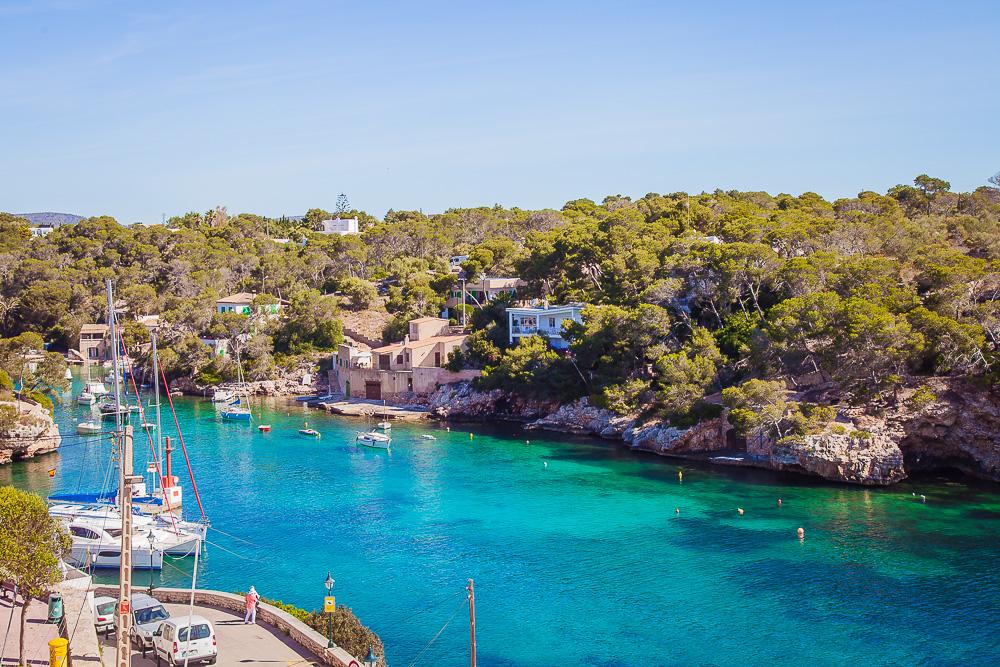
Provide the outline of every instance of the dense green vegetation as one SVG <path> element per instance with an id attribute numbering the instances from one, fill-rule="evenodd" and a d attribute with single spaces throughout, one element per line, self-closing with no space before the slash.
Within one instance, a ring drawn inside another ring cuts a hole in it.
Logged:
<path id="1" fill-rule="evenodd" d="M 170 219 L 167 225 L 122 227 L 109 217 L 92 218 L 28 242 L 23 222 L 5 215 L 0 220 L 0 330 L 5 336 L 35 330 L 60 349 L 73 345 L 80 324 L 102 318 L 104 277 L 112 277 L 132 314 L 160 313 L 169 325 L 164 348 L 172 373 L 227 373 L 194 338 L 202 334 L 238 335 L 252 376 L 265 377 L 290 356 L 329 349 L 339 341 L 338 308 L 366 308 L 377 301 L 372 281 L 383 281 L 389 311 L 396 316 L 385 335 L 396 338 L 409 317 L 438 314 L 457 278 L 446 266 L 449 255 L 469 254 L 463 267 L 468 276 L 515 274 L 528 283 L 519 296 L 588 303 L 585 324 L 567 327 L 570 354 L 559 354 L 530 339 L 508 350 L 502 303 L 473 312 L 469 349 L 451 360 L 451 365 L 483 368 L 483 386 L 503 386 L 538 396 L 568 399 L 586 395 L 622 413 L 642 409 L 683 421 L 713 412 L 702 399 L 755 378 L 795 377 L 818 372 L 834 383 L 843 399 L 868 402 L 891 401 L 900 387 L 932 374 L 953 374 L 994 382 L 1000 335 L 1000 187 L 997 182 L 968 193 L 954 193 L 946 181 L 921 175 L 910 184 L 830 202 L 811 192 L 796 196 L 755 192 L 678 193 L 570 201 L 559 211 L 493 208 L 455 209 L 436 215 L 390 210 L 382 221 L 357 211 L 363 233 L 355 236 L 323 236 L 312 231 L 328 213 L 312 208 L 301 222 L 242 214 L 230 217 L 223 209 Z M 255 291 L 288 300 L 287 317 L 269 322 L 215 315 L 214 299 L 234 291 Z"/>

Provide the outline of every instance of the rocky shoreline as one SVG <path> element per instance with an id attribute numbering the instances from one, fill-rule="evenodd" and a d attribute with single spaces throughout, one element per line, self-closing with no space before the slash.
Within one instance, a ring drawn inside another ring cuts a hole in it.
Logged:
<path id="1" fill-rule="evenodd" d="M 8 464 L 15 460 L 27 459 L 57 450 L 61 443 L 61 437 L 54 421 L 46 409 L 37 404 L 24 401 L 4 401 L 0 403 L 15 408 L 20 414 L 19 423 L 0 437 L 0 464 Z"/>
<path id="2" fill-rule="evenodd" d="M 682 429 L 663 421 L 618 415 L 608 410 L 590 405 L 586 397 L 570 404 L 526 400 L 502 389 L 479 393 L 468 382 L 441 387 L 429 400 L 430 417 L 444 420 L 480 422 L 497 420 L 524 423 L 526 428 L 620 440 L 633 449 L 666 456 L 801 473 L 843 483 L 884 486 L 899 482 L 915 471 L 950 468 L 984 479 L 1000 482 L 1000 399 L 987 388 L 977 387 L 949 378 L 931 378 L 927 385 L 936 397 L 930 404 L 919 409 L 906 408 L 911 391 L 901 393 L 894 408 L 885 410 L 882 416 L 871 416 L 860 410 L 845 410 L 844 420 L 829 425 L 825 432 L 779 443 L 769 441 L 748 443 L 733 433 L 725 415 Z"/>

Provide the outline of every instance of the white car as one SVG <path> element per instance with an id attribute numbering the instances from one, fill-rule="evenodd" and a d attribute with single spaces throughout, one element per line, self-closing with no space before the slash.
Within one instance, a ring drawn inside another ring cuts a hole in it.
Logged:
<path id="1" fill-rule="evenodd" d="M 153 634 L 153 644 L 156 665 L 160 667 L 164 662 L 168 665 L 184 664 L 185 659 L 190 664 L 200 663 L 215 664 L 218 654 L 216 636 L 211 622 L 202 616 L 193 615 L 165 619 Z"/>
<path id="2" fill-rule="evenodd" d="M 95 622 L 95 629 L 99 634 L 103 632 L 106 638 L 115 629 L 117 601 L 114 597 L 100 596 L 93 599 L 93 610 Z"/>

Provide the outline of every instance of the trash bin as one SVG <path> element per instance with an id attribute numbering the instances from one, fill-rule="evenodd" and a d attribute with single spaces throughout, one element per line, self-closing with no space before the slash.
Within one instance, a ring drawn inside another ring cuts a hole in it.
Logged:
<path id="1" fill-rule="evenodd" d="M 62 620 L 64 613 L 63 599 L 60 593 L 52 593 L 49 598 L 48 607 L 48 623 L 57 624 Z"/>
<path id="2" fill-rule="evenodd" d="M 50 661 L 50 667 L 65 667 L 68 663 L 67 659 L 68 651 L 68 640 L 64 638 L 57 638 L 49 641 Z"/>

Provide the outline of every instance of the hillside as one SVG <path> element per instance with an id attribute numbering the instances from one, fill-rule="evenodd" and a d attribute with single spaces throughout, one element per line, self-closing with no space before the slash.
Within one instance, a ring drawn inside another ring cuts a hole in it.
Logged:
<path id="1" fill-rule="evenodd" d="M 69 224 L 74 224 L 84 219 L 84 217 L 75 214 L 52 212 L 38 212 L 36 213 L 18 213 L 13 215 L 24 218 L 30 221 L 32 225 L 41 226 L 51 226 L 56 227 Z"/>

